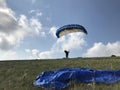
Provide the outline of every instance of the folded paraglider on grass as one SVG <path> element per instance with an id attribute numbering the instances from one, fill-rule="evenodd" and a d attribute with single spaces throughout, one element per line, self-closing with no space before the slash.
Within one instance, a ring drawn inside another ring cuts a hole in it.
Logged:
<path id="1" fill-rule="evenodd" d="M 61 68 L 63 69 L 54 70 L 46 71 L 39 74 L 33 84 L 34 84 L 34 86 L 46 88 L 54 88 L 56 90 L 62 89 L 68 87 L 69 85 L 71 80 L 73 80 L 78 83 L 87 83 L 96 82 L 108 84 L 116 83 L 116 82 L 120 81 L 120 70 L 95 70 L 87 68 Z"/>

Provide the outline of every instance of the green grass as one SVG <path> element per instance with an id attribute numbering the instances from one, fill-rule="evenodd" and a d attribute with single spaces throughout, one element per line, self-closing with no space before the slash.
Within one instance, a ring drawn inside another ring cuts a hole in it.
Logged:
<path id="1" fill-rule="evenodd" d="M 49 70 L 53 70 L 61 68 L 69 67 L 86 68 L 90 68 L 100 70 L 98 69 L 106 70 L 104 69 L 115 70 L 119 70 L 120 68 L 120 57 L 110 57 L 106 58 L 105 57 L 101 58 L 75 58 L 67 59 L 49 60 L 32 60 L 10 61 L 1 61 L 0 64 L 0 90 L 43 90 L 42 88 L 38 88 L 33 86 L 33 82 L 38 74 L 43 71 Z M 120 82 L 113 84 L 110 85 L 98 83 L 91 83 L 87 84 L 81 83 L 75 83 L 71 82 L 71 86 L 65 89 L 66 90 L 120 90 Z"/>

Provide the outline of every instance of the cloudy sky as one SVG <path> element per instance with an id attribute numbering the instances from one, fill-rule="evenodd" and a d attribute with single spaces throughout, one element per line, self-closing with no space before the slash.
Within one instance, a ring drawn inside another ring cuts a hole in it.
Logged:
<path id="1" fill-rule="evenodd" d="M 68 57 L 97 57 L 110 56 L 113 54 L 119 56 L 120 56 L 120 4 L 120 0 L 0 0 L 0 60 L 4 60 L 35 59 L 60 58 L 66 57 L 65 56 L 63 50 L 68 49 L 66 50 L 70 50 L 70 56 Z M 87 29 L 89 35 L 85 35 L 81 33 L 74 33 L 66 35 L 58 39 L 55 35 L 56 30 L 62 26 L 68 24 L 79 24 L 83 26 Z"/>

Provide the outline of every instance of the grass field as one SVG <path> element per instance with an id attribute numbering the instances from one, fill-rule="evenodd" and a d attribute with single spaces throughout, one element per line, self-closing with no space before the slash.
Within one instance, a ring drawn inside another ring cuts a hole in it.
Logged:
<path id="1" fill-rule="evenodd" d="M 18 60 L 10 61 L 0 61 L 0 90 L 43 90 L 45 89 L 35 87 L 33 86 L 33 82 L 38 74 L 43 71 L 50 70 L 51 70 L 68 67 L 86 68 L 90 68 L 100 70 L 98 69 L 107 70 L 105 69 L 114 70 L 119 70 L 120 68 L 120 57 L 105 57 L 101 58 L 79 58 L 63 59 L 45 60 L 22 60 L 16 61 Z M 108 85 L 109 84 L 93 83 L 86 84 L 82 83 L 77 83 L 70 82 L 72 83 L 70 87 L 69 87 L 64 90 L 120 90 L 120 82 L 114 84 Z"/>

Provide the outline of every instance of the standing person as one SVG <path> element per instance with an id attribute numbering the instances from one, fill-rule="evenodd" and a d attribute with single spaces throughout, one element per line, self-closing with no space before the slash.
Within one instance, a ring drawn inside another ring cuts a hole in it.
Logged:
<path id="1" fill-rule="evenodd" d="M 68 58 L 69 54 L 69 51 L 65 50 L 64 50 L 66 58 Z"/>

